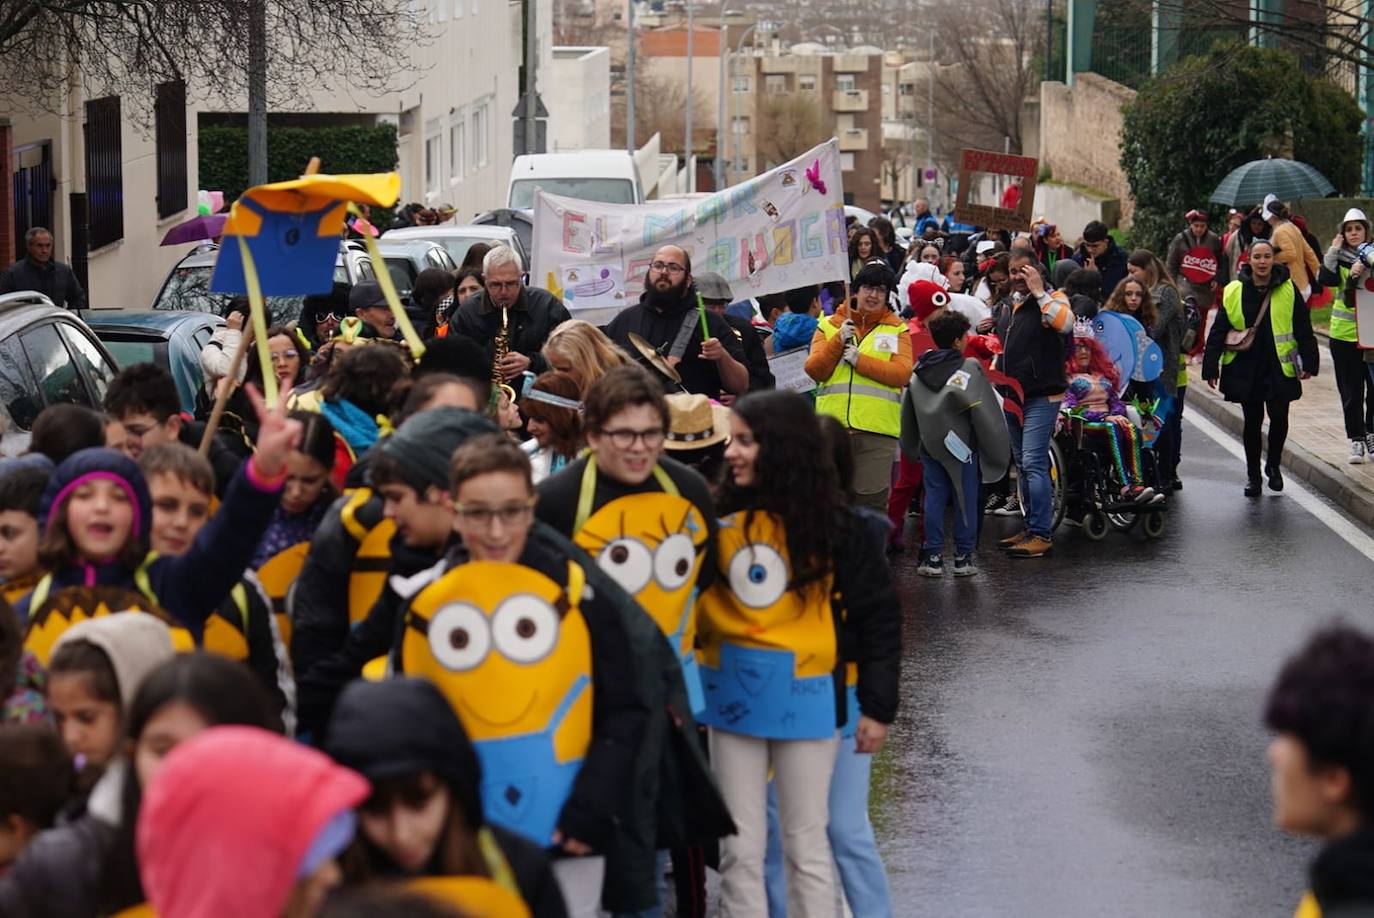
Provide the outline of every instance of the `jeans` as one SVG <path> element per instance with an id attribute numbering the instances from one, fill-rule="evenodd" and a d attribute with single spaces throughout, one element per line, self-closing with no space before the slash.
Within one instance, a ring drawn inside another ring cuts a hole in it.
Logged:
<path id="1" fill-rule="evenodd" d="M 869 818 L 869 787 L 873 755 L 856 752 L 854 737 L 842 737 L 829 792 L 830 817 L 827 832 L 846 901 L 853 916 L 891 918 L 892 912 L 887 876 L 877 849 L 873 828 Z M 770 784 L 769 797 L 769 835 L 765 869 L 765 878 L 770 918 L 786 918 L 786 891 L 781 834 L 777 816 L 776 792 Z"/>
<path id="2" fill-rule="evenodd" d="M 669 853 L 665 848 L 657 852 L 655 867 L 655 886 L 658 897 L 658 903 L 651 908 L 633 912 L 615 912 L 615 918 L 660 918 L 663 913 L 663 904 L 667 898 L 667 884 L 665 874 Z"/>
<path id="3" fill-rule="evenodd" d="M 1022 477 L 1022 488 L 1027 529 L 1032 534 L 1047 539 L 1051 538 L 1053 521 L 1052 486 L 1049 476 L 1049 463 L 1048 452 L 1059 410 L 1059 401 L 1043 397 L 1026 399 L 1022 424 L 1018 424 L 1013 416 L 1008 416 L 1009 431 L 1014 459 Z"/>
<path id="4" fill-rule="evenodd" d="M 980 474 L 976 456 L 960 467 L 963 504 L 961 509 L 949 472 L 939 462 L 928 456 L 921 459 L 924 470 L 925 493 L 923 507 L 925 522 L 925 537 L 922 547 L 924 554 L 937 555 L 943 552 L 945 541 L 945 511 L 952 507 L 954 520 L 954 543 L 956 556 L 964 556 L 972 552 L 978 535 L 978 521 L 983 509 L 979 500 Z"/>

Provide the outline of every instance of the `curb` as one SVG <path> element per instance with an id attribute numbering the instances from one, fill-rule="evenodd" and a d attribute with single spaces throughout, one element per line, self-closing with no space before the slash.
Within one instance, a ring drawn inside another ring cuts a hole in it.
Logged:
<path id="1" fill-rule="evenodd" d="M 1330 464 L 1294 442 L 1290 435 L 1281 460 L 1282 467 L 1291 474 L 1325 496 L 1364 525 L 1374 528 L 1374 494 L 1357 484 Z M 1186 399 L 1187 409 L 1198 411 L 1239 439 L 1243 432 L 1243 417 L 1240 409 L 1224 401 L 1221 397 L 1201 392 L 1190 382 Z"/>

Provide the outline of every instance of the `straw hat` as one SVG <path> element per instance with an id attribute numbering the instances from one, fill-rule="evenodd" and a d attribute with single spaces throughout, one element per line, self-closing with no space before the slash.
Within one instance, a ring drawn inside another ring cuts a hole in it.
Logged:
<path id="1" fill-rule="evenodd" d="M 713 403 L 703 394 L 675 393 L 667 396 L 670 415 L 670 427 L 665 440 L 665 449 L 672 451 L 696 450 L 725 442 L 730 438 L 730 412 L 728 408 Z"/>

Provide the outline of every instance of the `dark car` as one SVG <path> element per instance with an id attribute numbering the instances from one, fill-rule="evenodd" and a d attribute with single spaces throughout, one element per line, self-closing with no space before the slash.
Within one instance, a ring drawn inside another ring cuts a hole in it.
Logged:
<path id="1" fill-rule="evenodd" d="M 174 379 L 183 410 L 194 413 L 197 395 L 203 384 L 200 354 L 216 329 L 225 323 L 219 316 L 204 312 L 157 310 L 95 310 L 87 313 L 90 328 L 113 356 L 120 367 L 140 363 L 154 363 L 169 371 Z"/>
<path id="2" fill-rule="evenodd" d="M 100 410 L 106 390 L 117 370 L 116 362 L 83 321 L 72 312 L 54 305 L 47 297 L 34 291 L 0 295 L 0 455 L 13 456 L 27 448 L 29 431 L 40 410 L 49 405 L 70 401 Z"/>
<path id="3" fill-rule="evenodd" d="M 210 293 L 209 287 L 219 246 L 208 244 L 183 257 L 170 271 L 152 305 L 153 310 L 194 311 L 223 316 L 231 297 L 224 294 Z M 361 243 L 354 241 L 341 241 L 334 269 L 334 281 L 352 284 L 373 278 L 372 265 Z M 280 325 L 299 320 L 304 297 L 296 296 L 266 297 L 269 325 Z"/>

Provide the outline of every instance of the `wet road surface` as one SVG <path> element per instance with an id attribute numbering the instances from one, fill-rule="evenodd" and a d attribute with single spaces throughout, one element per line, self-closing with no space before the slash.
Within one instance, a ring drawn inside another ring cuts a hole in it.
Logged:
<path id="1" fill-rule="evenodd" d="M 891 881 L 896 914 L 905 916 L 1292 915 L 1314 846 L 1284 836 L 1271 826 L 1262 706 L 1277 667 L 1315 627 L 1337 618 L 1374 625 L 1367 590 L 1374 564 L 1286 492 L 1253 501 L 1242 498 L 1243 464 L 1192 424 L 1185 424 L 1183 490 L 1175 496 L 1162 540 L 1116 531 L 1095 544 L 1074 528 L 1060 527 L 1050 558 L 1013 561 L 992 546 L 1019 521 L 989 516 L 980 545 L 981 576 L 964 580 L 919 578 L 914 548 L 894 565 L 906 620 L 902 712 L 874 772 L 873 816 Z"/>

